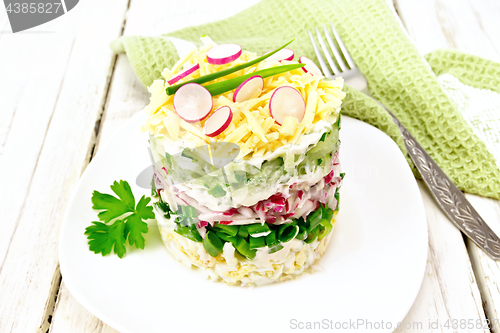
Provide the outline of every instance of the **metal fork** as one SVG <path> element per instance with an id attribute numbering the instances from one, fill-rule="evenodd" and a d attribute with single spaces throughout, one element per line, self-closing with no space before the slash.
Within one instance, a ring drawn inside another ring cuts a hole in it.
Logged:
<path id="1" fill-rule="evenodd" d="M 388 109 L 379 102 L 382 107 L 391 115 L 401 132 L 408 152 L 415 165 L 434 198 L 452 222 L 475 243 L 494 259 L 500 259 L 500 239 L 488 226 L 462 193 L 401 123 Z M 366 79 L 357 67 L 334 26 L 330 23 L 330 27 L 333 34 L 333 38 L 326 27 L 322 26 L 327 42 L 326 44 L 317 27 L 315 29 L 316 35 L 327 63 L 320 51 L 310 31 L 308 31 L 311 42 L 325 77 L 331 79 L 342 76 L 347 84 L 369 95 Z"/>

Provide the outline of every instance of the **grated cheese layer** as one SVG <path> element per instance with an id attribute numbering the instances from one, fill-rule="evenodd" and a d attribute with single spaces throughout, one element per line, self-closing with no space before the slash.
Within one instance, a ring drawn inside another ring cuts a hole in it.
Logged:
<path id="1" fill-rule="evenodd" d="M 175 84 L 181 83 L 203 75 L 212 73 L 250 61 L 258 57 L 254 52 L 244 51 L 237 60 L 225 65 L 211 65 L 206 60 L 206 52 L 216 44 L 206 36 L 201 39 L 205 43 L 200 49 L 191 51 L 170 70 L 166 68 L 162 74 L 165 80 L 156 80 L 148 89 L 151 94 L 150 103 L 144 110 L 149 117 L 142 127 L 142 132 L 147 132 L 156 139 L 181 147 L 194 148 L 213 142 L 231 142 L 240 146 L 239 160 L 248 160 L 253 158 L 268 159 L 278 148 L 296 144 L 303 135 L 317 131 L 318 125 L 324 123 L 327 118 L 337 118 L 340 111 L 341 103 L 346 94 L 342 91 L 343 79 L 339 78 L 333 81 L 306 73 L 301 68 L 264 79 L 264 88 L 258 97 L 239 103 L 233 101 L 234 90 L 213 97 L 213 107 L 211 113 L 222 106 L 229 106 L 233 113 L 232 122 L 226 130 L 214 138 L 209 138 L 203 134 L 204 121 L 189 124 L 178 116 L 173 105 L 173 95 L 167 95 L 165 90 L 168 85 L 166 81 L 186 68 L 198 63 L 201 68 Z M 306 111 L 301 123 L 292 117 L 287 117 L 281 126 L 277 124 L 269 111 L 269 101 L 275 89 L 284 86 L 292 86 L 300 92 L 306 103 Z M 214 83 L 268 68 L 297 62 L 291 61 L 264 61 L 209 83 Z"/>

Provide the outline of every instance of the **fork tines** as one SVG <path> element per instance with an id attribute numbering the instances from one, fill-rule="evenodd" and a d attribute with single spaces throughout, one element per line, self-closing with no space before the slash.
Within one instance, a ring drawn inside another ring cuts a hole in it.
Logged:
<path id="1" fill-rule="evenodd" d="M 333 24 L 329 24 L 333 33 L 333 37 L 325 26 L 322 26 L 328 45 L 327 47 L 323 37 L 316 27 L 315 30 L 322 52 L 320 52 L 315 40 L 310 31 L 308 31 L 309 36 L 324 75 L 327 77 L 335 77 L 351 70 L 356 69 L 354 62 L 341 39 Z M 323 53 L 328 64 L 324 60 Z"/>

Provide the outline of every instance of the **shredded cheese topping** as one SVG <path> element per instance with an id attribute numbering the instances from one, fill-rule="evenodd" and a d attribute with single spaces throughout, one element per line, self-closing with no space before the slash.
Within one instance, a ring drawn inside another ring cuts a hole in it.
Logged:
<path id="1" fill-rule="evenodd" d="M 213 97 L 213 107 L 212 112 L 223 106 L 229 106 L 233 113 L 232 122 L 226 130 L 214 138 L 209 138 L 203 134 L 204 121 L 189 124 L 178 116 L 173 105 L 173 95 L 167 95 L 165 90 L 169 83 L 165 82 L 182 71 L 182 67 L 186 68 L 196 63 L 200 64 L 200 69 L 182 79 L 174 84 L 185 82 L 197 77 L 212 73 L 250 61 L 258 57 L 254 52 L 243 51 L 241 56 L 236 60 L 226 65 L 211 65 L 206 60 L 206 52 L 216 44 L 205 35 L 202 39 L 204 45 L 197 50 L 193 50 L 181 59 L 171 70 L 165 68 L 162 74 L 165 80 L 155 80 L 148 89 L 151 94 L 150 103 L 144 110 L 148 115 L 148 119 L 142 127 L 142 131 L 157 137 L 165 136 L 187 147 L 196 147 L 204 145 L 210 142 L 231 142 L 240 146 L 240 153 L 238 158 L 249 159 L 253 157 L 264 157 L 283 145 L 296 143 L 301 134 L 308 134 L 317 122 L 324 119 L 331 114 L 338 115 L 345 93 L 341 90 L 343 86 L 343 79 L 327 80 L 304 72 L 301 68 L 270 77 L 264 79 L 264 87 L 260 95 L 241 103 L 233 102 L 234 90 Z M 300 123 L 295 117 L 286 117 L 282 125 L 278 125 L 270 114 L 269 109 L 269 102 L 274 90 L 283 86 L 291 86 L 300 92 L 306 103 L 305 115 Z M 254 65 L 213 81 L 207 84 L 218 82 L 268 68 L 297 62 L 289 61 L 276 62 L 264 60 Z"/>

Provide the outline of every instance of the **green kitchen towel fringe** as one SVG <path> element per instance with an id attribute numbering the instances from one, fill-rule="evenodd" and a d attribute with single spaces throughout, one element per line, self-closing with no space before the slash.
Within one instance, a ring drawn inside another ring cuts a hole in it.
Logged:
<path id="1" fill-rule="evenodd" d="M 290 46 L 296 53 L 317 60 L 306 32 L 322 25 L 334 24 L 358 66 L 368 80 L 370 92 L 394 113 L 460 189 L 467 192 L 500 199 L 500 171 L 493 156 L 487 149 L 485 144 L 475 134 L 439 83 L 436 74 L 451 73 L 468 85 L 499 91 L 500 65 L 480 58 L 453 51 L 437 51 L 427 56 L 427 61 L 422 57 L 403 31 L 392 10 L 384 0 L 265 0 L 225 20 L 182 29 L 165 35 L 190 41 L 200 46 L 200 36 L 207 34 L 217 43 L 238 43 L 245 49 L 261 54 L 276 47 L 293 38 L 298 39 Z M 174 45 L 166 37 L 122 37 L 111 46 L 117 52 L 126 52 L 131 64 L 142 83 L 147 87 L 155 78 L 161 78 L 160 73 L 165 66 L 171 68 L 178 59 Z M 396 142 L 412 165 L 398 129 L 386 112 L 364 94 L 347 87 L 347 95 L 342 106 L 343 114 L 357 118 L 373 125 L 385 132 Z"/>

